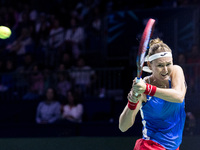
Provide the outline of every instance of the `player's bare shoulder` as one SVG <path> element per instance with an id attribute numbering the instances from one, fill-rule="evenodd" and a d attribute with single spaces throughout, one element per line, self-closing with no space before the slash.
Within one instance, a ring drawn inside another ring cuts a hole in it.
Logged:
<path id="1" fill-rule="evenodd" d="M 183 72 L 183 70 L 181 66 L 177 65 L 173 65 L 173 72 L 180 72 L 178 71 Z"/>
<path id="2" fill-rule="evenodd" d="M 180 77 L 184 77 L 184 73 L 182 67 L 178 65 L 173 65 L 173 70 L 171 75 L 172 77 L 176 76 L 180 78 Z"/>

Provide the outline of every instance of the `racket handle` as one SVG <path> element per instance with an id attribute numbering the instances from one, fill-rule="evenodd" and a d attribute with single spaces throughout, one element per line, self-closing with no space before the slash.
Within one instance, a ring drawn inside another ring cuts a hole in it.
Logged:
<path id="1" fill-rule="evenodd" d="M 136 82 L 137 83 L 141 82 L 140 81 L 140 78 L 137 77 Z M 135 93 L 135 96 L 138 96 L 138 93 Z"/>
<path id="2" fill-rule="evenodd" d="M 137 83 L 141 82 L 140 81 L 140 78 L 137 77 L 136 82 Z"/>

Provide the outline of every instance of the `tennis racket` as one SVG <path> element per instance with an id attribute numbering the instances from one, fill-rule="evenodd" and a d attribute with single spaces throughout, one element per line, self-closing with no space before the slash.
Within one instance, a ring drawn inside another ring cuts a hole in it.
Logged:
<path id="1" fill-rule="evenodd" d="M 147 23 L 142 35 L 140 43 L 138 52 L 136 61 L 137 67 L 137 77 L 136 82 L 137 84 L 140 80 L 142 73 L 142 71 L 144 64 L 146 52 L 148 48 L 149 41 L 152 36 L 155 23 L 155 20 L 151 18 L 150 18 Z M 138 94 L 136 93 L 135 95 L 137 96 Z"/>

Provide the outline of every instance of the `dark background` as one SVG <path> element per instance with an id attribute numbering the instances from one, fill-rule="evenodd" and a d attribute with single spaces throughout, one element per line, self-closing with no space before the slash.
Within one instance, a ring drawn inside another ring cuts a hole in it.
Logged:
<path id="1" fill-rule="evenodd" d="M 148 18 L 156 18 L 156 24 L 154 37 L 160 37 L 163 41 L 169 45 L 172 50 L 174 58 L 174 63 L 181 65 L 185 72 L 188 89 L 186 96 L 186 112 L 192 112 L 195 117 L 195 126 L 188 130 L 184 130 L 184 136 L 182 149 L 188 149 L 188 145 L 193 145 L 194 149 L 197 147 L 198 142 L 193 142 L 199 139 L 200 132 L 199 89 L 200 82 L 198 73 L 193 70 L 200 70 L 199 65 L 200 61 L 192 62 L 187 61 L 183 64 L 178 63 L 178 56 L 183 53 L 186 57 L 190 56 L 192 45 L 197 44 L 199 47 L 199 10 L 200 6 L 198 1 L 164 0 L 158 0 L 153 2 L 145 0 L 120 0 L 112 1 L 98 0 L 100 1 L 90 0 L 81 1 L 75 0 L 32 0 L 28 1 L 24 0 L 15 1 L 11 0 L 0 0 L 0 24 L 9 26 L 12 30 L 12 37 L 6 40 L 0 40 L 0 58 L 5 61 L 8 59 L 16 60 L 17 56 L 4 53 L 7 46 L 18 37 L 17 31 L 15 27 L 16 22 L 11 19 L 7 16 L 9 8 L 12 8 L 19 13 L 25 12 L 30 13 L 33 9 L 40 13 L 44 13 L 48 16 L 53 14 L 59 19 L 64 29 L 69 29 L 70 12 L 75 9 L 79 2 L 90 8 L 94 5 L 99 8 L 99 13 L 102 23 L 102 27 L 100 31 L 96 36 L 98 44 L 94 44 L 94 35 L 91 35 L 91 29 L 90 25 L 93 11 L 89 11 L 85 18 L 80 21 L 85 30 L 87 35 L 85 42 L 85 46 L 82 52 L 86 59 L 88 64 L 96 71 L 116 68 L 120 68 L 116 78 L 109 77 L 99 82 L 106 83 L 109 79 L 114 83 L 120 80 L 119 87 L 115 85 L 111 88 L 107 87 L 105 99 L 99 99 L 98 95 L 93 95 L 95 99 L 84 99 L 83 103 L 85 110 L 83 123 L 77 124 L 55 124 L 39 125 L 35 123 L 35 115 L 37 106 L 41 99 L 26 101 L 22 101 L 22 95 L 13 95 L 13 93 L 0 93 L 0 134 L 2 145 L 2 149 L 23 149 L 20 145 L 29 150 L 31 144 L 35 145 L 39 149 L 55 149 L 51 144 L 55 145 L 58 144 L 60 148 L 67 147 L 76 149 L 79 144 L 82 149 L 127 149 L 132 148 L 134 144 L 135 139 L 142 136 L 142 127 L 140 115 L 138 115 L 134 126 L 125 133 L 120 132 L 118 128 L 118 120 L 119 116 L 127 102 L 126 96 L 130 89 L 132 80 L 136 73 L 136 68 L 135 61 L 141 34 Z M 36 39 L 33 35 L 34 43 L 32 48 L 35 60 L 44 66 L 43 54 L 38 52 L 39 47 L 36 43 Z M 108 95 L 109 91 L 114 91 L 114 94 Z M 189 120 L 186 120 L 186 127 L 188 127 Z M 86 143 L 80 144 L 84 139 Z M 98 106 L 98 111 L 93 107 Z M 107 138 L 109 138 L 110 143 L 107 143 Z M 56 69 L 51 70 L 56 73 Z M 120 147 L 116 145 L 125 145 Z M 56 66 L 49 66 L 55 68 Z"/>

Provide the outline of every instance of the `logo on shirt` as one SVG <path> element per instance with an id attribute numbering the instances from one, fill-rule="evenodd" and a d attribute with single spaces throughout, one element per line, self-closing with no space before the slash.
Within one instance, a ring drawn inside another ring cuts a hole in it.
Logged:
<path id="1" fill-rule="evenodd" d="M 147 99 L 147 101 L 150 101 L 152 97 L 150 96 L 148 96 Z"/>

